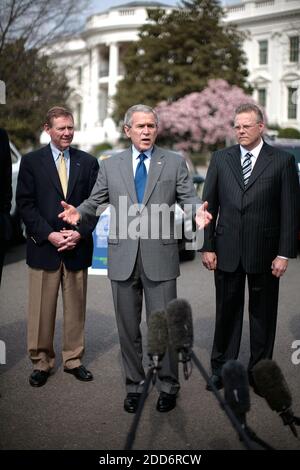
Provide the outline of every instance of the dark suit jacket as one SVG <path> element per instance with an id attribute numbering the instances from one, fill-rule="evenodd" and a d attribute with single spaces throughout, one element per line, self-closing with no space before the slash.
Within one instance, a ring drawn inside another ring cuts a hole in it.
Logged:
<path id="1" fill-rule="evenodd" d="M 11 238 L 12 232 L 11 234 L 10 214 L 12 194 L 12 165 L 11 158 L 8 135 L 4 129 L 0 129 L 0 240 Z"/>
<path id="2" fill-rule="evenodd" d="M 292 258 L 297 256 L 297 240 L 299 187 L 294 158 L 292 155 L 264 143 L 245 189 L 242 176 L 240 149 L 238 145 L 213 153 L 205 184 L 203 199 L 208 201 L 209 206 L 208 210 L 213 214 L 213 221 L 205 230 L 205 239 L 202 251 L 215 251 L 217 255 L 217 264 L 219 269 L 229 272 L 236 271 L 240 260 L 246 272 L 251 273 L 266 272 L 270 270 L 272 260 L 278 255 Z"/>
<path id="3" fill-rule="evenodd" d="M 85 269 L 91 264 L 93 245 L 91 233 L 97 222 L 97 217 L 91 217 L 86 225 L 80 231 L 83 238 L 73 250 L 58 253 L 56 248 L 48 240 L 48 235 L 54 231 L 60 231 L 63 227 L 71 228 L 57 216 L 62 210 L 61 202 L 64 198 L 58 174 L 52 154 L 50 145 L 30 153 L 22 157 L 18 178 L 16 202 L 21 216 L 26 226 L 27 236 L 27 263 L 30 267 L 51 270 L 57 270 L 62 260 L 69 270 Z M 74 148 L 70 147 L 70 168 L 68 190 L 66 200 L 69 204 L 76 206 L 89 196 L 97 177 L 99 167 L 96 159 L 90 155 Z"/>

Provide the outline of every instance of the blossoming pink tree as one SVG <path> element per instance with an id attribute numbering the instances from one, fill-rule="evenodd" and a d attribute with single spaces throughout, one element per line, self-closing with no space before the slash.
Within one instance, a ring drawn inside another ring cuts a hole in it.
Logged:
<path id="1" fill-rule="evenodd" d="M 232 129 L 233 121 L 234 111 L 237 106 L 246 102 L 254 102 L 254 100 L 239 87 L 229 85 L 224 79 L 212 79 L 208 81 L 208 86 L 201 92 L 196 92 L 189 94 L 178 100 L 172 103 L 162 102 L 156 107 L 160 122 L 159 129 L 159 135 L 164 142 L 169 144 L 172 143 L 175 148 L 182 150 L 198 152 L 209 146 L 222 146 L 230 139 L 234 138 L 233 127 Z"/>

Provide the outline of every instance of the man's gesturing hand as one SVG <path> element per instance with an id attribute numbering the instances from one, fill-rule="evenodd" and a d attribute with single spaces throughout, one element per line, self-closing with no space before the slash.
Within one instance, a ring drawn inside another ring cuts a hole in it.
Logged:
<path id="1" fill-rule="evenodd" d="M 211 221 L 212 220 L 212 216 L 207 210 L 208 206 L 208 202 L 206 200 L 198 209 L 196 213 L 196 217 L 195 218 L 198 228 L 199 229 L 205 228 Z"/>
<path id="2" fill-rule="evenodd" d="M 59 214 L 58 217 L 62 219 L 66 222 L 72 225 L 76 225 L 77 223 L 80 219 L 80 215 L 76 208 L 74 206 L 70 205 L 63 201 L 61 201 L 61 204 L 64 209 L 64 211 Z"/>

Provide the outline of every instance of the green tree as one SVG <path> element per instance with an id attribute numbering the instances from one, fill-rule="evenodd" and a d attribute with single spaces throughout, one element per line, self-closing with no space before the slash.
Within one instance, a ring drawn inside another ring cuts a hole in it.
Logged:
<path id="1" fill-rule="evenodd" d="M 91 0 L 1 0 L 0 31 L 0 54 L 6 44 L 22 39 L 27 48 L 35 48 L 42 47 L 49 42 L 68 34 L 77 31 L 80 24 L 80 16 L 83 9 L 87 7 Z"/>
<path id="2" fill-rule="evenodd" d="M 0 127 L 4 127 L 8 132 L 10 137 L 17 146 L 22 149 L 38 144 L 41 128 L 47 109 L 56 104 L 65 105 L 69 96 L 70 92 L 65 75 L 61 72 L 52 64 L 47 56 L 40 55 L 37 49 L 26 49 L 23 40 L 18 40 L 14 42 L 5 45 L 0 56 L 0 61 L 1 79 L 6 83 L 6 104 L 0 105 Z"/>
<path id="3" fill-rule="evenodd" d="M 200 92 L 207 84 L 209 79 L 216 78 L 222 78 L 232 85 L 236 85 L 249 91 L 246 80 L 248 73 L 246 66 L 246 58 L 242 49 L 243 34 L 237 31 L 236 27 L 221 22 L 224 12 L 217 0 L 182 0 L 180 7 L 174 10 L 169 14 L 163 9 L 148 9 L 149 22 L 141 27 L 138 40 L 130 45 L 124 59 L 125 73 L 124 79 L 120 81 L 115 99 L 116 104 L 115 117 L 117 121 L 121 119 L 126 109 L 134 103 L 142 102 L 153 106 L 164 100 L 171 102 L 185 95 L 195 91 Z"/>
<path id="4" fill-rule="evenodd" d="M 0 80 L 6 84 L 6 104 L 0 104 L 0 125 L 6 128 L 12 140 L 22 149 L 38 144 L 41 126 L 47 109 L 54 104 L 65 105 L 70 94 L 64 74 L 53 65 L 48 57 L 44 55 L 49 43 L 75 31 L 80 27 L 80 14 L 84 7 L 88 5 L 90 0 L 1 0 L 0 27 Z"/>
<path id="5" fill-rule="evenodd" d="M 278 137 L 282 138 L 299 139 L 300 139 L 300 131 L 294 128 L 283 128 L 278 131 Z"/>

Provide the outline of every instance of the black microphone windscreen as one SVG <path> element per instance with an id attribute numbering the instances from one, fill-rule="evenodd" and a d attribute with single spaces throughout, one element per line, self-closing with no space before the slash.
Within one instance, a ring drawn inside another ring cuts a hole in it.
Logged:
<path id="1" fill-rule="evenodd" d="M 250 400 L 249 387 L 248 376 L 246 371 L 244 367 L 239 361 L 235 360 L 228 360 L 222 369 L 222 376 L 224 387 L 224 393 L 225 399 L 228 404 L 234 413 L 238 415 L 243 415 L 250 410 Z"/>
<path id="2" fill-rule="evenodd" d="M 165 311 L 155 311 L 150 314 L 148 322 L 148 354 L 150 357 L 157 356 L 162 357 L 165 353 L 167 348 L 168 342 L 168 335 L 167 320 Z"/>
<path id="3" fill-rule="evenodd" d="M 190 350 L 193 345 L 193 331 L 192 310 L 190 304 L 184 299 L 174 299 L 168 303 L 167 308 L 167 320 L 169 335 L 169 340 L 173 347 L 176 351 L 185 350 Z"/>
<path id="4" fill-rule="evenodd" d="M 266 359 L 256 363 L 253 369 L 253 375 L 255 383 L 259 391 L 264 397 L 273 411 L 281 412 L 291 407 L 292 403 L 292 398 L 287 384 L 281 370 L 275 361 Z"/>

